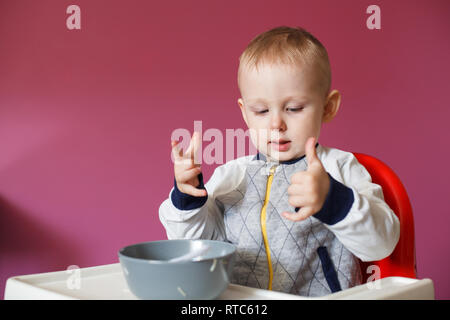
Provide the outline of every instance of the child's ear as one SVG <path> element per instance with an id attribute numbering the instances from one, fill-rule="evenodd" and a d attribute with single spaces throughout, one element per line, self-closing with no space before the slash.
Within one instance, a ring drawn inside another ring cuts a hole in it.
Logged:
<path id="1" fill-rule="evenodd" d="M 244 106 L 242 98 L 239 98 L 238 101 L 237 100 L 239 106 L 241 110 L 242 115 L 244 120 L 248 127 L 248 124 L 245 111 L 244 108 Z"/>
<path id="2" fill-rule="evenodd" d="M 334 91 L 331 91 L 326 100 L 326 104 L 324 108 L 324 114 L 323 112 L 322 122 L 328 122 L 332 120 L 336 115 L 339 109 L 341 100 L 341 94 L 336 90 L 332 90 Z"/>

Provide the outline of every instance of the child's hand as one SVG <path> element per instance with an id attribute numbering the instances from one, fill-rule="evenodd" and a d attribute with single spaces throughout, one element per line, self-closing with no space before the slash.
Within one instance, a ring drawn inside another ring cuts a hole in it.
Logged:
<path id="1" fill-rule="evenodd" d="M 329 177 L 316 153 L 315 143 L 315 138 L 313 137 L 307 140 L 305 147 L 306 159 L 308 163 L 308 170 L 298 172 L 292 175 L 291 180 L 291 184 L 288 188 L 289 204 L 295 207 L 301 207 L 296 213 L 283 212 L 282 215 L 286 218 L 293 221 L 301 221 L 318 212 L 322 207 L 324 203 L 330 187 Z"/>
<path id="2" fill-rule="evenodd" d="M 198 132 L 194 132 L 188 148 L 183 156 L 183 150 L 178 147 L 178 141 L 172 141 L 172 152 L 175 163 L 174 164 L 174 171 L 176 183 L 179 190 L 184 193 L 192 196 L 199 197 L 206 196 L 208 192 L 204 189 L 197 189 L 196 187 L 200 184 L 198 176 L 201 172 L 200 164 L 196 164 L 196 160 L 194 163 L 194 157 L 197 153 L 200 143 L 200 137 Z"/>

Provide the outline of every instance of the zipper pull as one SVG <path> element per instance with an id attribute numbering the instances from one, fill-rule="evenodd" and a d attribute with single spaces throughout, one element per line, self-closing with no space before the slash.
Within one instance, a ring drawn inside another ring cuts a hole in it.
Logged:
<path id="1" fill-rule="evenodd" d="M 269 171 L 269 176 L 273 176 L 277 167 L 277 165 L 275 165 L 271 167 Z"/>

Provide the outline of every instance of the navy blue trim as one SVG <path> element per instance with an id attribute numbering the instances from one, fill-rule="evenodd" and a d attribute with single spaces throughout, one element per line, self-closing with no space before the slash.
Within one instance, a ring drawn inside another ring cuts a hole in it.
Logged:
<path id="1" fill-rule="evenodd" d="M 338 279 L 337 273 L 335 269 L 332 261 L 329 255 L 326 247 L 321 246 L 317 250 L 318 255 L 322 265 L 322 269 L 326 280 L 329 286 L 332 293 L 342 290 Z"/>
<path id="2" fill-rule="evenodd" d="M 173 204 L 177 209 L 182 210 L 191 210 L 199 208 L 203 206 L 206 202 L 208 198 L 208 195 L 201 197 L 196 197 L 182 192 L 178 189 L 175 178 L 174 180 L 174 189 L 171 195 L 171 200 Z M 203 176 L 201 172 L 198 176 L 199 182 L 200 183 L 197 189 L 207 189 L 204 187 Z"/>
<path id="3" fill-rule="evenodd" d="M 350 210 L 354 202 L 354 197 L 352 189 L 337 181 L 328 173 L 330 180 L 330 188 L 322 208 L 313 216 L 322 222 L 331 225 L 335 224 L 345 218 Z"/>
<path id="4" fill-rule="evenodd" d="M 305 158 L 306 155 L 303 155 L 303 156 L 289 160 L 284 161 L 280 161 L 280 164 L 286 164 L 288 165 L 296 163 L 304 158 Z M 266 161 L 266 158 L 263 153 L 262 155 L 259 151 L 256 156 L 256 160 L 262 160 Z M 317 148 L 319 144 L 320 143 L 316 143 L 315 148 Z"/>
<path id="5" fill-rule="evenodd" d="M 307 155 L 303 155 L 303 156 L 289 160 L 284 161 L 280 161 L 281 164 L 285 164 L 287 165 L 294 164 L 303 159 Z M 317 145 L 316 146 L 317 148 Z"/>

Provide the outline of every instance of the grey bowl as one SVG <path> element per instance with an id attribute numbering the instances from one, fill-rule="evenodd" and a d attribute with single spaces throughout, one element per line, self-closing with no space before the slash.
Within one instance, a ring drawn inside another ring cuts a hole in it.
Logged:
<path id="1" fill-rule="evenodd" d="M 178 300 L 215 299 L 227 288 L 234 263 L 235 246 L 226 242 L 211 240 L 189 240 L 165 240 L 140 243 L 128 246 L 120 249 L 118 255 L 127 284 L 132 293 L 140 299 L 159 299 Z M 200 242 L 210 247 L 208 251 L 197 261 L 171 262 L 167 260 L 180 256 L 192 251 Z"/>

